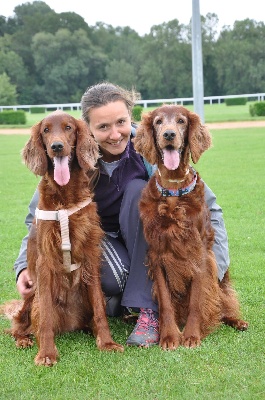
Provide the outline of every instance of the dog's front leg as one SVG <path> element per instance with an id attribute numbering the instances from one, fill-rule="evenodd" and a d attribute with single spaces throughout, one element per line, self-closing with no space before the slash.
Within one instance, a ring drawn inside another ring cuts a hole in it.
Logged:
<path id="1" fill-rule="evenodd" d="M 123 352 L 125 347 L 113 341 L 111 335 L 106 313 L 105 303 L 101 286 L 100 280 L 98 276 L 95 271 L 95 279 L 92 285 L 88 287 L 88 294 L 93 310 L 93 332 L 96 339 L 97 346 L 100 350 L 111 351 L 118 351 Z"/>
<path id="2" fill-rule="evenodd" d="M 35 358 L 35 364 L 37 365 L 52 366 L 57 362 L 58 352 L 55 345 L 55 334 L 54 319 L 53 315 L 54 311 L 54 305 L 52 301 L 52 294 L 51 292 L 54 281 L 52 284 L 52 275 L 51 268 L 48 260 L 40 256 L 37 261 L 37 281 L 36 296 L 34 300 L 32 312 L 32 323 L 36 337 L 38 347 L 39 351 Z"/>
<path id="3" fill-rule="evenodd" d="M 182 336 L 180 331 L 176 323 L 174 309 L 171 300 L 168 288 L 163 274 L 160 266 L 156 266 L 154 274 L 154 290 L 156 294 L 159 306 L 159 322 L 160 340 L 159 345 L 165 350 L 174 350 L 181 344 L 181 340 Z"/>

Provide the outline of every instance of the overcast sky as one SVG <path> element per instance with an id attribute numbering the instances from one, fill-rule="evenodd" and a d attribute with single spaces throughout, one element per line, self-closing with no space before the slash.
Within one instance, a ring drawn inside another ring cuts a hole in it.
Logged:
<path id="1" fill-rule="evenodd" d="M 154 0 L 98 0 L 94 1 L 78 0 L 44 0 L 47 5 L 57 13 L 70 11 L 78 14 L 84 18 L 87 23 L 91 26 L 100 21 L 115 27 L 120 26 L 128 26 L 138 32 L 139 36 L 150 32 L 150 28 L 154 25 L 159 25 L 174 19 L 178 19 L 180 23 L 188 24 L 192 15 L 192 0 L 161 0 L 158 2 Z M 232 27 L 236 20 L 243 20 L 247 18 L 253 19 L 258 22 L 265 22 L 265 14 L 263 10 L 263 0 L 252 0 L 248 1 L 236 0 L 200 0 L 200 14 L 204 16 L 209 12 L 217 14 L 219 21 L 219 30 L 223 25 L 228 25 Z M 7 17 L 12 16 L 14 8 L 18 5 L 33 1 L 13 0 L 1 0 L 0 9 L 0 15 Z"/>

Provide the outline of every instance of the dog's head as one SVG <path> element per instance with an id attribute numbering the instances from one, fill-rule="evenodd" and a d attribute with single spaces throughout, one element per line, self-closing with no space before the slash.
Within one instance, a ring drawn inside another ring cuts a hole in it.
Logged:
<path id="1" fill-rule="evenodd" d="M 207 128 L 202 124 L 198 115 L 181 106 L 169 105 L 163 105 L 150 112 L 142 115 L 142 119 L 137 129 L 136 136 L 134 139 L 135 150 L 139 153 L 152 165 L 164 163 L 167 168 L 172 170 L 177 169 L 183 152 L 189 150 L 193 162 L 197 163 L 202 153 L 212 145 L 211 136 Z"/>
<path id="2" fill-rule="evenodd" d="M 30 139 L 28 141 L 22 151 L 22 158 L 29 169 L 36 175 L 42 176 L 47 172 L 50 160 L 54 167 L 54 178 L 60 186 L 67 184 L 70 178 L 70 173 L 69 168 L 76 154 L 77 161 L 80 167 L 87 171 L 94 169 L 98 158 L 98 146 L 90 132 L 86 123 L 62 111 L 55 111 L 50 114 L 41 121 L 32 127 Z"/>

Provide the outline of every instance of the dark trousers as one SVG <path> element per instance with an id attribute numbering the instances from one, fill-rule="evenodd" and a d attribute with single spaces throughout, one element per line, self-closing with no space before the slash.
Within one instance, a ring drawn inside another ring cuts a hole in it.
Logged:
<path id="1" fill-rule="evenodd" d="M 106 296 L 114 296 L 117 298 L 121 297 L 121 305 L 126 307 L 141 308 L 150 308 L 157 312 L 158 307 L 152 296 L 152 283 L 147 274 L 147 268 L 145 264 L 147 245 L 143 235 L 143 230 L 141 221 L 139 215 L 138 205 L 142 189 L 146 185 L 146 181 L 138 179 L 130 182 L 127 186 L 124 194 L 120 212 L 120 232 L 122 240 L 119 238 L 114 238 L 107 235 L 103 242 L 103 253 L 104 259 L 102 265 L 102 287 Z M 109 310 L 108 315 L 113 313 Z"/>

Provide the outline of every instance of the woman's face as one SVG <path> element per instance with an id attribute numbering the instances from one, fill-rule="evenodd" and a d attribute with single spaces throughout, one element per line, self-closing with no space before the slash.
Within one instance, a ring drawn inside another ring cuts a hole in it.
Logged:
<path id="1" fill-rule="evenodd" d="M 102 159 L 107 162 L 110 162 L 118 160 L 125 149 L 130 137 L 131 129 L 131 117 L 127 108 L 124 102 L 120 100 L 96 108 L 92 108 L 89 113 L 89 128 L 100 148 L 102 155 Z"/>

